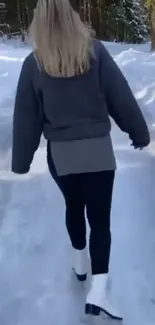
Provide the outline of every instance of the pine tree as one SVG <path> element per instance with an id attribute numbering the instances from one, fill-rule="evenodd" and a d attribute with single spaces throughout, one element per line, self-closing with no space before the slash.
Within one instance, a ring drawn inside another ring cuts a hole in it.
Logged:
<path id="1" fill-rule="evenodd" d="M 129 24 L 130 28 L 130 32 L 134 42 L 141 42 L 145 40 L 147 35 L 146 16 L 146 15 L 145 11 L 141 4 L 141 0 L 134 0 L 132 1 L 132 5 L 129 9 L 128 12 L 130 16 Z"/>
<path id="2" fill-rule="evenodd" d="M 118 19 L 124 23 L 126 37 L 125 37 L 127 41 L 131 41 L 135 43 L 139 43 L 143 42 L 146 38 L 148 31 L 146 21 L 146 13 L 144 8 L 141 3 L 141 0 L 122 0 L 120 5 L 118 9 Z"/>

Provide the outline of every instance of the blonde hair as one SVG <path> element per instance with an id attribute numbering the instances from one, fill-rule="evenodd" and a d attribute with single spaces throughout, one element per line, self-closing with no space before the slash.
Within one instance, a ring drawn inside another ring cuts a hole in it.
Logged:
<path id="1" fill-rule="evenodd" d="M 35 53 L 43 69 L 50 75 L 60 77 L 60 76 L 67 77 L 73 76 L 77 74 L 81 74 L 89 70 L 89 64 L 90 52 L 92 51 L 90 31 L 89 30 L 80 19 L 78 13 L 74 11 L 69 1 L 70 0 L 39 0 L 36 8 L 34 12 L 34 16 L 30 30 Z"/>

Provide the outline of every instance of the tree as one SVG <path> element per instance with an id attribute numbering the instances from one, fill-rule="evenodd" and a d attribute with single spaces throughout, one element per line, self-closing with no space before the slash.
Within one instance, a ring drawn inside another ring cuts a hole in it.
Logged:
<path id="1" fill-rule="evenodd" d="M 127 41 L 131 41 L 135 43 L 139 43 L 143 42 L 146 38 L 148 31 L 146 21 L 147 21 L 146 17 L 146 13 L 144 8 L 141 3 L 141 0 L 122 0 L 119 6 L 118 11 L 118 15 L 117 19 L 120 21 L 124 24 L 124 28 L 125 38 Z"/>
<path id="2" fill-rule="evenodd" d="M 145 3 L 148 10 L 150 24 L 151 34 L 151 45 L 152 51 L 155 51 L 155 0 L 146 0 Z"/>
<path id="3" fill-rule="evenodd" d="M 144 0 L 70 0 L 71 3 L 75 10 L 77 10 L 80 15 L 82 20 L 96 31 L 96 36 L 101 39 L 106 40 L 110 40 L 134 42 L 141 42 L 144 40 L 147 33 L 147 29 L 145 19 L 145 14 L 144 9 L 142 3 Z M 22 32 L 23 38 L 24 38 L 25 33 L 28 29 L 32 19 L 34 9 L 38 0 L 2 0 L 7 2 L 7 9 L 6 21 L 11 27 L 12 32 Z M 155 1 L 155 0 L 146 0 L 147 1 Z"/>

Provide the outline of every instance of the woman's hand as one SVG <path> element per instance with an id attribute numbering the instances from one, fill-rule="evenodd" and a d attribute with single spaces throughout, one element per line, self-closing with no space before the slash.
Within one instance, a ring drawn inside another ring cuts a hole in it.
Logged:
<path id="1" fill-rule="evenodd" d="M 144 146 L 140 145 L 139 145 L 132 143 L 131 146 L 133 146 L 135 150 L 139 149 L 140 151 L 143 150 Z"/>

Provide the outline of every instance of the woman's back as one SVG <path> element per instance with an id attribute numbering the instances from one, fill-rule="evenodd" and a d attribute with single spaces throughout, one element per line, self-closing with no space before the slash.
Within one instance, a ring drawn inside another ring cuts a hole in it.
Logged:
<path id="1" fill-rule="evenodd" d="M 19 137 L 19 133 L 23 134 L 25 119 L 27 124 L 26 127 L 29 131 L 29 136 L 25 137 L 24 142 L 26 141 L 24 148 L 23 159 L 30 163 L 32 160 L 34 152 L 39 144 L 42 131 L 46 139 L 52 142 L 59 142 L 88 139 L 102 138 L 109 135 L 111 129 L 111 125 L 109 116 L 111 116 L 122 130 L 128 133 L 132 141 L 138 144 L 142 142 L 148 144 L 149 140 L 149 136 L 145 121 L 139 108 L 123 75 L 103 45 L 97 40 L 93 40 L 94 55 L 90 55 L 90 66 L 88 72 L 70 77 L 54 77 L 49 75 L 44 71 L 33 53 L 28 56 L 24 62 L 17 91 L 14 119 L 14 135 L 13 158 L 13 165 L 18 161 L 22 151 L 23 143 L 22 137 Z M 22 161 L 20 158 L 20 163 L 22 166 Z"/>
<path id="2" fill-rule="evenodd" d="M 100 47 L 102 46 L 98 41 L 94 41 L 94 48 L 95 56 L 90 58 L 90 67 L 88 72 L 70 77 L 53 77 L 44 72 L 34 58 L 34 54 L 32 54 L 25 60 L 25 71 L 27 75 L 29 70 L 29 72 L 36 97 L 40 100 L 40 104 L 45 117 L 43 128 L 45 138 L 56 141 L 73 140 L 107 135 L 110 130 L 110 123 L 106 101 L 103 90 L 101 88 L 99 78 L 100 56 Z M 26 86 L 27 78 L 23 74 L 23 87 Z"/>

